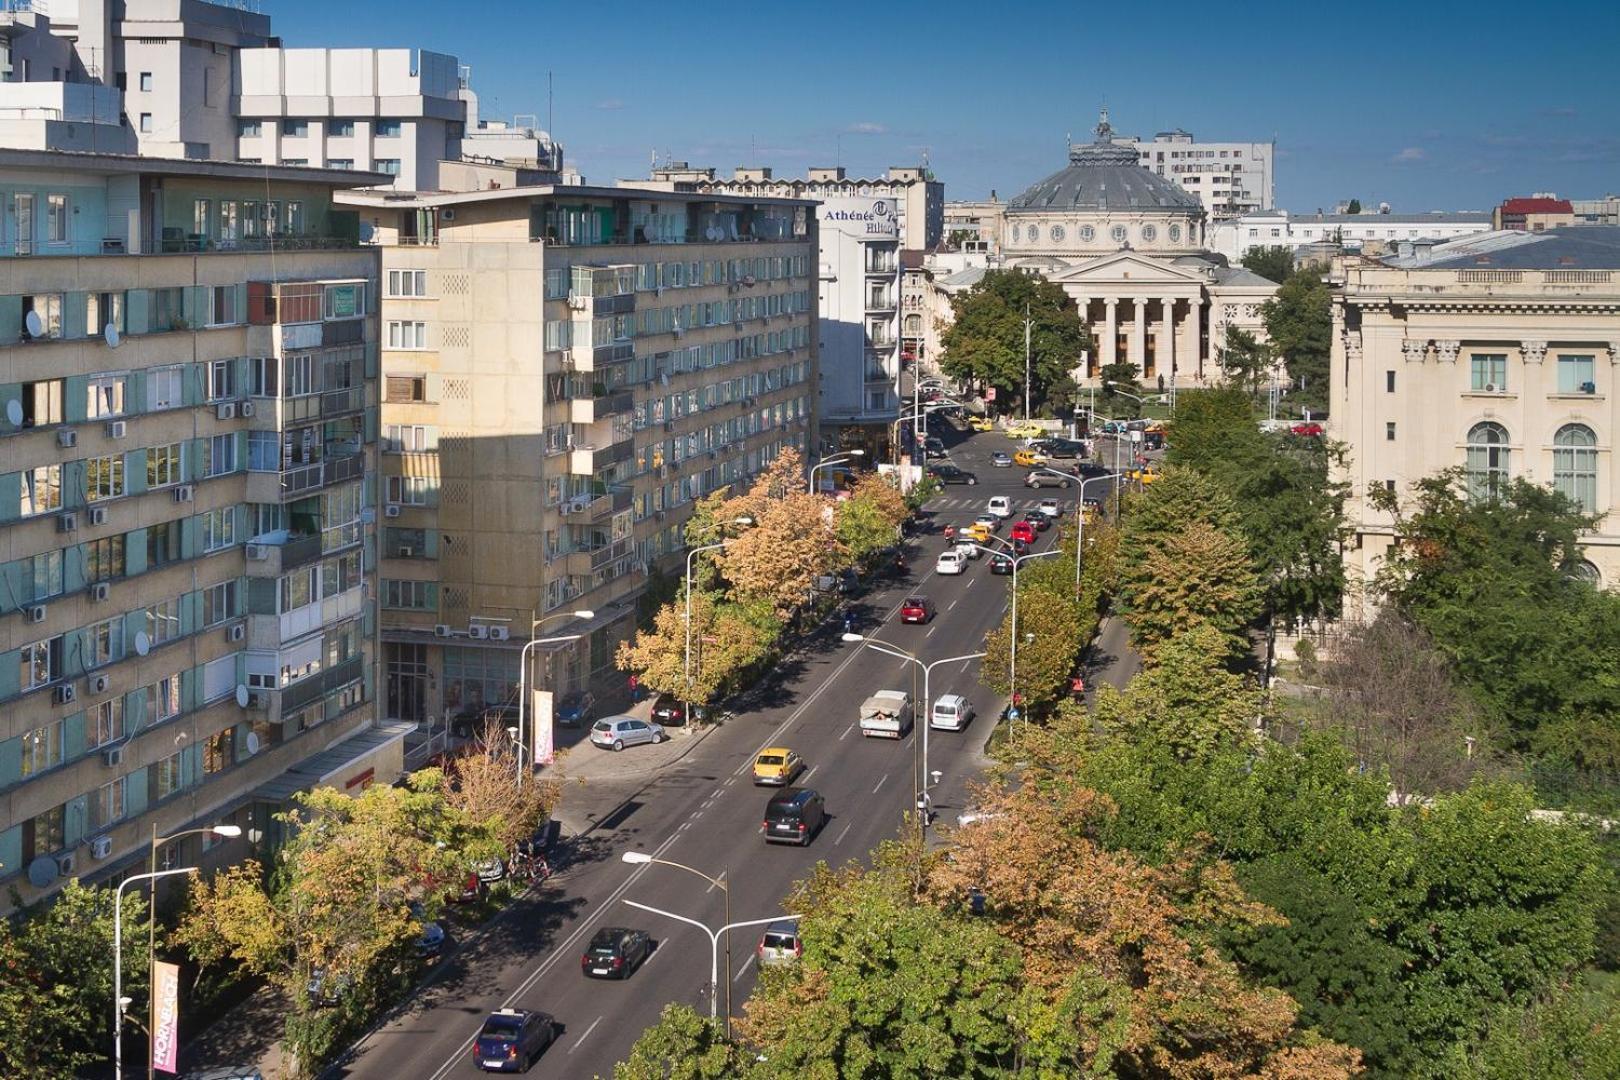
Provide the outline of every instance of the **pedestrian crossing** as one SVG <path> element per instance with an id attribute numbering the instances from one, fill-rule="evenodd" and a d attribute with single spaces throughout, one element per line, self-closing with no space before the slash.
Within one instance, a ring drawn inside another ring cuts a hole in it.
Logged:
<path id="1" fill-rule="evenodd" d="M 925 508 L 931 511 L 985 511 L 990 494 L 973 496 L 942 495 L 929 500 Z M 1015 512 L 1035 509 L 1043 499 L 1056 498 L 1061 506 L 1072 508 L 1074 500 L 1071 496 L 1067 498 L 1062 490 L 1038 489 L 1026 497 L 1015 495 L 1011 496 L 1011 504 Z"/>

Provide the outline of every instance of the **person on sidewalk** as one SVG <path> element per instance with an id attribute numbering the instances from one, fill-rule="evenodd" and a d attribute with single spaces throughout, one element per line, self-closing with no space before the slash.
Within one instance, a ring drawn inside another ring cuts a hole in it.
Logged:
<path id="1" fill-rule="evenodd" d="M 630 700 L 632 704 L 638 703 L 641 699 L 640 694 L 640 683 L 638 678 L 633 672 L 628 678 L 628 687 Z"/>

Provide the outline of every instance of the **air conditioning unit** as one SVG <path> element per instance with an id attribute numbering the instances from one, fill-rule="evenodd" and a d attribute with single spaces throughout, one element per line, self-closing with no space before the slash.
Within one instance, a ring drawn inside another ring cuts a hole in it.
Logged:
<path id="1" fill-rule="evenodd" d="M 744 327 L 743 321 L 739 319 L 733 322 L 733 328 L 735 332 L 741 332 Z"/>
<path id="2" fill-rule="evenodd" d="M 238 622 L 230 625 L 226 631 L 227 641 L 234 643 L 242 642 L 245 638 L 245 624 Z"/>
<path id="3" fill-rule="evenodd" d="M 437 638 L 450 638 L 452 635 L 452 630 L 450 626 L 446 624 L 436 624 L 434 627 L 434 633 Z"/>
<path id="4" fill-rule="evenodd" d="M 666 519 L 666 511 L 660 510 L 654 512 L 654 517 L 655 521 L 662 521 Z"/>
<path id="5" fill-rule="evenodd" d="M 489 630 L 489 636 L 491 640 L 498 641 L 506 641 L 510 639 L 510 631 L 508 627 L 504 626 L 492 626 L 488 628 Z"/>
<path id="6" fill-rule="evenodd" d="M 1596 389 L 1595 382 L 1583 382 L 1580 387 L 1581 392 L 1585 394 L 1595 394 Z"/>
<path id="7" fill-rule="evenodd" d="M 71 512 L 67 512 L 59 515 L 57 519 L 57 532 L 69 532 L 77 530 L 78 526 L 78 514 Z"/>
<path id="8" fill-rule="evenodd" d="M 185 503 L 193 501 L 194 495 L 194 486 L 186 483 L 175 487 L 173 495 L 175 502 L 180 503 Z"/>
<path id="9" fill-rule="evenodd" d="M 120 766 L 122 762 L 124 747 L 121 745 L 102 748 L 102 756 L 104 767 L 115 768 Z"/>
<path id="10" fill-rule="evenodd" d="M 255 404 L 249 400 L 239 403 L 238 410 L 239 415 L 243 418 L 249 418 L 253 417 L 255 409 Z"/>
<path id="11" fill-rule="evenodd" d="M 741 280 L 741 284 L 748 287 L 753 287 L 756 283 L 756 278 L 751 275 L 745 275 Z"/>
<path id="12" fill-rule="evenodd" d="M 1497 391 L 1497 388 L 1494 383 L 1487 383 L 1484 387 L 1484 392 L 1489 393 L 1493 393 Z"/>
<path id="13" fill-rule="evenodd" d="M 104 602 L 109 598 L 110 592 L 110 585 L 105 582 L 98 582 L 91 585 L 90 590 L 91 599 L 96 602 Z"/>
<path id="14" fill-rule="evenodd" d="M 89 512 L 89 524 L 93 526 L 97 526 L 105 524 L 107 520 L 107 511 L 105 507 L 92 507 Z"/>
<path id="15" fill-rule="evenodd" d="M 270 550 L 270 545 L 252 543 L 247 543 L 245 547 L 246 558 L 255 561 L 262 561 L 269 558 Z"/>
<path id="16" fill-rule="evenodd" d="M 61 684 L 56 687 L 53 695 L 53 699 L 56 704 L 70 704 L 74 702 L 76 697 L 75 689 L 72 684 Z"/>
<path id="17" fill-rule="evenodd" d="M 91 677 L 88 681 L 89 688 L 92 694 L 104 694 L 108 692 L 110 684 L 109 676 L 105 674 L 99 674 Z"/>
<path id="18" fill-rule="evenodd" d="M 114 439 L 123 439 L 127 433 L 127 422 L 120 420 L 108 422 L 105 429 L 107 437 Z"/>
<path id="19" fill-rule="evenodd" d="M 456 212 L 454 208 L 443 208 L 440 212 L 440 218 L 444 221 L 454 221 Z"/>
<path id="20" fill-rule="evenodd" d="M 258 710 L 267 708 L 268 701 L 268 697 L 265 693 L 258 691 L 253 691 L 248 694 L 247 708 L 251 710 Z"/>
<path id="21" fill-rule="evenodd" d="M 569 502 L 567 508 L 568 512 L 573 513 L 578 513 L 583 512 L 589 509 L 592 499 L 590 495 L 575 495 Z"/>
<path id="22" fill-rule="evenodd" d="M 685 333 L 684 328 L 678 325 L 672 328 L 673 337 L 680 338 Z"/>
<path id="23" fill-rule="evenodd" d="M 104 860 L 110 856 L 112 848 L 112 841 L 110 836 L 103 835 L 94 838 L 91 842 L 90 848 L 92 857 L 97 860 Z"/>
<path id="24" fill-rule="evenodd" d="M 572 291 L 568 295 L 567 301 L 568 305 L 571 309 L 582 311 L 587 309 L 590 299 L 577 293 Z"/>
<path id="25" fill-rule="evenodd" d="M 46 616 L 47 610 L 46 605 L 41 604 L 28 607 L 29 622 L 33 623 L 39 623 L 44 621 Z"/>
<path id="26" fill-rule="evenodd" d="M 233 402 L 220 403 L 216 408 L 216 415 L 219 420 L 232 420 L 236 418 L 237 412 L 237 405 Z"/>
<path id="27" fill-rule="evenodd" d="M 64 876 L 68 876 L 73 874 L 75 869 L 75 856 L 72 852 L 56 856 L 57 867 L 59 875 Z"/>
<path id="28" fill-rule="evenodd" d="M 471 639 L 480 640 L 489 640 L 491 636 L 489 626 L 480 624 L 471 624 L 468 628 L 468 635 Z"/>
<path id="29" fill-rule="evenodd" d="M 400 516 L 401 508 L 399 504 L 395 503 L 387 503 L 384 512 L 386 518 L 396 518 Z"/>
<path id="30" fill-rule="evenodd" d="M 60 448 L 71 448 L 76 446 L 77 434 L 75 430 L 71 429 L 62 429 L 57 432 L 57 441 Z"/>
<path id="31" fill-rule="evenodd" d="M 413 546 L 400 545 L 395 552 L 395 557 L 402 558 L 414 558 L 416 553 Z"/>
<path id="32" fill-rule="evenodd" d="M 672 432 L 675 426 L 673 421 L 665 421 L 663 425 L 663 430 L 666 432 Z"/>

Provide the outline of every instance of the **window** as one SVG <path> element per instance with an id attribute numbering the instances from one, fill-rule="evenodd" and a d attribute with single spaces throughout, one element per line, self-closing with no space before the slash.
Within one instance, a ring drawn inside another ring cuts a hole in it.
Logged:
<path id="1" fill-rule="evenodd" d="M 1597 512 L 1597 440 L 1593 430 L 1582 424 L 1567 424 L 1557 430 L 1554 442 L 1554 487 L 1577 504 L 1583 512 L 1590 514 Z"/>
<path id="2" fill-rule="evenodd" d="M 60 379 L 50 379 L 22 384 L 21 402 L 23 413 L 23 428 L 63 423 L 63 395 L 64 381 Z"/>
<path id="3" fill-rule="evenodd" d="M 159 488 L 179 483 L 183 478 L 182 461 L 183 443 L 174 443 L 163 446 L 147 448 L 147 488 Z"/>
<path id="4" fill-rule="evenodd" d="M 108 581 L 125 575 L 125 539 L 123 535 L 116 535 L 88 542 L 83 545 L 85 578 L 88 583 Z"/>
<path id="5" fill-rule="evenodd" d="M 19 688 L 25 691 L 48 685 L 63 675 L 63 636 L 59 636 L 25 645 L 19 650 Z"/>
<path id="6" fill-rule="evenodd" d="M 25 340 L 57 338 L 61 336 L 61 322 L 62 298 L 60 294 L 32 294 L 22 296 L 23 323 L 20 336 Z M 27 316 L 31 311 L 39 317 L 41 329 L 37 335 L 30 332 L 27 326 Z"/>
<path id="7" fill-rule="evenodd" d="M 1125 225 L 1114 225 L 1110 231 L 1110 235 L 1114 242 L 1123 244 L 1127 237 L 1127 231 Z"/>
<path id="8" fill-rule="evenodd" d="M 178 717 L 181 711 L 181 677 L 178 673 L 159 680 L 149 688 L 149 696 L 152 703 L 151 714 L 155 723 Z"/>
<path id="9" fill-rule="evenodd" d="M 149 570 L 168 565 L 181 559 L 181 542 L 182 536 L 181 523 L 177 521 L 167 521 L 147 527 L 147 559 Z"/>
<path id="10" fill-rule="evenodd" d="M 69 207 L 68 196 L 64 194 L 48 194 L 47 199 L 47 241 L 54 243 L 66 243 L 69 239 Z"/>
<path id="11" fill-rule="evenodd" d="M 98 336 L 103 334 L 109 325 L 121 333 L 125 330 L 124 304 L 125 292 L 88 293 L 87 300 L 87 336 Z"/>
<path id="12" fill-rule="evenodd" d="M 138 87 L 141 92 L 152 92 L 153 88 L 153 74 L 150 72 L 139 72 Z"/>
<path id="13" fill-rule="evenodd" d="M 223 359 L 210 362 L 208 369 L 208 397 L 209 401 L 231 400 L 235 398 L 235 361 L 231 359 Z"/>
<path id="14" fill-rule="evenodd" d="M 393 349 L 417 350 L 426 348 L 426 340 L 425 323 L 420 321 L 389 321 L 387 325 L 387 347 Z"/>
<path id="15" fill-rule="evenodd" d="M 386 452 L 422 452 L 429 449 L 427 431 L 427 427 L 423 425 L 387 425 L 385 429 L 384 448 Z"/>
<path id="16" fill-rule="evenodd" d="M 1396 372 L 1393 370 L 1386 370 L 1386 392 L 1395 393 L 1396 381 Z"/>
<path id="17" fill-rule="evenodd" d="M 352 170 L 354 167 L 354 161 L 350 158 L 330 158 L 326 160 L 326 168 L 336 170 Z"/>
<path id="18" fill-rule="evenodd" d="M 388 296 L 393 297 L 422 297 L 427 295 L 426 280 L 427 274 L 426 270 L 388 270 Z"/>
<path id="19" fill-rule="evenodd" d="M 61 464 L 37 466 L 21 474 L 21 484 L 20 515 L 25 517 L 55 511 L 61 507 Z"/>
<path id="20" fill-rule="evenodd" d="M 230 580 L 204 589 L 204 626 L 209 627 L 217 625 L 235 617 L 237 608 L 238 581 Z"/>
<path id="21" fill-rule="evenodd" d="M 420 376 L 387 376 L 385 388 L 385 402 L 390 403 L 401 403 L 422 402 L 426 400 L 425 389 L 425 378 Z"/>
<path id="22" fill-rule="evenodd" d="M 126 493 L 123 457 L 118 455 L 87 459 L 86 464 L 86 498 L 92 502 L 122 496 Z"/>
<path id="23" fill-rule="evenodd" d="M 244 389 L 249 396 L 262 397 L 277 397 L 279 384 L 277 360 L 273 357 L 255 357 L 248 360 L 247 385 Z"/>
<path id="24" fill-rule="evenodd" d="M 237 442 L 234 434 L 223 434 L 211 437 L 205 445 L 205 476 L 212 477 L 234 472 L 237 468 L 236 454 Z"/>
<path id="25" fill-rule="evenodd" d="M 123 739 L 125 735 L 125 722 L 124 701 L 123 697 L 115 697 L 99 703 L 92 708 L 90 732 L 94 740 L 92 746 L 99 747 Z"/>
<path id="26" fill-rule="evenodd" d="M 373 171 L 389 175 L 398 176 L 401 170 L 401 160 L 394 158 L 379 158 L 374 161 Z"/>
<path id="27" fill-rule="evenodd" d="M 159 761 L 150 767 L 151 783 L 151 793 L 154 800 L 161 800 L 178 792 L 182 786 L 181 755 L 177 753 Z"/>
<path id="28" fill-rule="evenodd" d="M 31 600 L 37 601 L 61 594 L 64 590 L 63 555 L 60 550 L 42 552 L 24 560 L 25 579 L 23 584 L 30 590 L 26 593 Z"/>
<path id="29" fill-rule="evenodd" d="M 1558 394 L 1595 394 L 1594 357 L 1590 355 L 1575 355 L 1563 354 L 1558 356 Z"/>
<path id="30" fill-rule="evenodd" d="M 124 818 L 126 811 L 126 801 L 128 776 L 122 776 L 96 789 L 94 797 L 94 818 L 97 828 L 105 828 L 116 823 Z"/>
<path id="31" fill-rule="evenodd" d="M 397 120 L 376 120 L 374 126 L 374 134 L 379 137 L 398 137 L 401 133 L 401 122 Z"/>
<path id="32" fill-rule="evenodd" d="M 327 320 L 357 318 L 362 317 L 366 314 L 365 287 L 363 283 L 351 282 L 324 286 L 323 295 L 323 318 Z"/>
<path id="33" fill-rule="evenodd" d="M 148 294 L 149 308 L 148 324 L 151 331 L 158 332 L 181 329 L 184 319 L 183 295 L 184 290 L 180 288 L 151 289 Z"/>
<path id="34" fill-rule="evenodd" d="M 203 739 L 203 770 L 205 774 L 214 774 L 229 766 L 234 761 L 234 725 Z"/>
<path id="35" fill-rule="evenodd" d="M 90 626 L 85 631 L 86 648 L 85 665 L 87 669 L 97 668 L 121 659 L 124 654 L 122 629 L 123 617 L 119 616 Z"/>
<path id="36" fill-rule="evenodd" d="M 236 515 L 234 506 L 209 511 L 202 515 L 204 552 L 215 552 L 234 545 L 236 541 L 235 534 Z"/>
<path id="37" fill-rule="evenodd" d="M 209 325 L 215 326 L 236 324 L 243 321 L 238 310 L 238 289 L 235 285 L 213 286 L 210 290 L 210 300 Z"/>
<path id="38" fill-rule="evenodd" d="M 182 403 L 183 368 L 175 366 L 149 369 L 146 376 L 147 392 L 147 411 L 165 410 L 179 407 Z"/>
<path id="39" fill-rule="evenodd" d="M 139 130 L 143 133 L 149 133 L 153 132 L 153 114 L 144 112 L 139 114 Z"/>
<path id="40" fill-rule="evenodd" d="M 1155 240 L 1157 235 L 1157 231 L 1155 226 L 1151 224 L 1146 224 L 1141 227 L 1141 235 L 1144 242 L 1151 242 Z"/>
<path id="41" fill-rule="evenodd" d="M 1466 455 L 1466 471 L 1471 495 L 1476 498 L 1491 498 L 1500 493 L 1510 475 L 1510 454 L 1508 435 L 1504 426 L 1494 422 L 1484 422 L 1474 426 L 1468 433 Z"/>
<path id="42" fill-rule="evenodd" d="M 430 607 L 430 583 L 425 581 L 395 580 L 384 580 L 383 585 L 385 607 L 422 610 Z"/>
<path id="43" fill-rule="evenodd" d="M 280 163 L 285 166 L 296 167 L 303 167 L 309 165 L 308 158 L 296 158 L 288 157 L 282 159 Z"/>
<path id="44" fill-rule="evenodd" d="M 1389 441 L 1395 441 L 1397 426 L 1395 422 L 1386 422 L 1386 439 Z"/>
<path id="45" fill-rule="evenodd" d="M 352 137 L 355 131 L 353 120 L 343 119 L 335 119 L 328 122 L 328 136 L 343 137 Z"/>
<path id="46" fill-rule="evenodd" d="M 146 631 L 150 644 L 154 646 L 165 643 L 178 637 L 180 632 L 179 599 L 169 599 L 156 604 L 146 610 Z"/>
<path id="47" fill-rule="evenodd" d="M 425 556 L 427 533 L 424 529 L 390 528 L 385 531 L 384 542 L 385 556 L 391 558 L 419 558 Z"/>
<path id="48" fill-rule="evenodd" d="M 262 124 L 260 120 L 239 119 L 237 124 L 239 137 L 254 138 L 261 136 L 262 132 Z"/>
<path id="49" fill-rule="evenodd" d="M 1473 392 L 1496 393 L 1507 391 L 1506 368 L 1506 354 L 1475 354 L 1470 357 L 1471 378 L 1470 387 Z"/>
<path id="50" fill-rule="evenodd" d="M 249 471 L 264 472 L 274 472 L 280 470 L 280 441 L 278 432 L 253 431 L 248 433 L 248 458 L 247 467 Z"/>
<path id="51" fill-rule="evenodd" d="M 125 411 L 125 397 L 126 375 L 109 375 L 90 378 L 87 383 L 87 419 L 93 420 L 122 415 Z"/>
<path id="52" fill-rule="evenodd" d="M 418 506 L 428 505 L 428 480 L 424 477 L 412 477 L 390 476 L 387 479 L 387 502 Z"/>
<path id="53" fill-rule="evenodd" d="M 40 773 L 61 764 L 64 759 L 64 726 L 62 720 L 58 720 L 24 733 L 21 738 L 21 775 L 26 777 Z"/>
<path id="54" fill-rule="evenodd" d="M 284 137 L 302 138 L 308 136 L 308 123 L 304 120 L 289 120 L 281 121 L 281 132 Z"/>

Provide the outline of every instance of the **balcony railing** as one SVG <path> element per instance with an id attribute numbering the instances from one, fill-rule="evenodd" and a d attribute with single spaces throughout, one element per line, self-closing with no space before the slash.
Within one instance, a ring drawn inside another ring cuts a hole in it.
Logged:
<path id="1" fill-rule="evenodd" d="M 359 680 L 364 674 L 364 656 L 356 656 L 333 667 L 329 668 L 280 690 L 282 715 L 309 705 L 332 691 Z"/>
<path id="2" fill-rule="evenodd" d="M 281 475 L 281 495 L 285 498 L 330 484 L 361 477 L 364 471 L 364 459 L 362 454 L 329 457 L 323 461 L 283 471 Z"/>
<path id="3" fill-rule="evenodd" d="M 564 500 L 560 510 L 567 521 L 596 521 L 629 508 L 633 499 L 633 491 L 628 488 L 622 488 L 596 495 L 580 495 Z"/>

